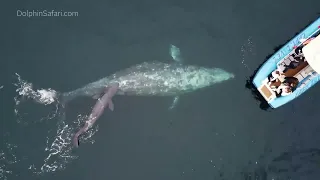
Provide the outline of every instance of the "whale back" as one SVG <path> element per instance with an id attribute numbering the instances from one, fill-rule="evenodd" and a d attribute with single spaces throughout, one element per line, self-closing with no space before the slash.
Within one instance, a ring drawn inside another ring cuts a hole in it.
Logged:
<path id="1" fill-rule="evenodd" d="M 216 83 L 224 81 L 234 77 L 234 75 L 218 68 L 208 68 L 190 65 L 185 65 L 177 63 L 167 64 L 169 63 L 155 62 L 144 62 L 146 63 L 139 64 L 117 72 L 107 77 L 102 78 L 94 82 L 88 84 L 76 90 L 64 93 L 71 97 L 84 96 L 92 96 L 93 98 L 97 98 L 101 96 L 105 89 L 107 87 L 112 83 L 118 83 L 119 87 L 117 93 L 119 95 L 130 95 L 153 96 L 175 96 L 189 92 L 212 85 Z"/>
<path id="2" fill-rule="evenodd" d="M 201 67 L 190 65 L 184 65 L 175 63 L 171 64 L 159 62 L 145 62 L 115 73 L 108 77 L 111 83 L 119 83 L 119 89 L 118 94 L 133 95 L 150 95 L 169 96 L 173 96 L 193 91 L 197 89 L 205 87 L 210 85 L 215 82 L 215 73 L 214 69 Z"/>

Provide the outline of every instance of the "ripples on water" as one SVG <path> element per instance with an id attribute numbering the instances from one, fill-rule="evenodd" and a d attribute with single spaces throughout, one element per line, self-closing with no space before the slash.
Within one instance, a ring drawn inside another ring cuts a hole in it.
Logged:
<path id="1" fill-rule="evenodd" d="M 7 143 L 4 143 L 4 149 L 2 150 L 0 150 L 0 179 L 4 180 L 8 180 L 8 176 L 13 174 L 13 172 L 10 166 L 18 162 L 19 161 L 15 154 L 15 150 L 17 147 L 16 145 Z"/>
<path id="2" fill-rule="evenodd" d="M 6 133 L 4 137 L 4 145 L 2 150 L 0 150 L 0 179 L 7 180 L 11 179 L 10 177 L 20 174 L 17 170 L 23 170 L 15 167 L 22 167 L 36 175 L 43 175 L 48 173 L 52 173 L 66 169 L 69 163 L 78 158 L 72 151 L 71 139 L 73 134 L 84 122 L 87 116 L 79 114 L 77 120 L 68 124 L 65 119 L 64 113 L 58 104 L 50 114 L 35 121 L 38 123 L 44 123 L 48 121 L 55 121 L 56 126 L 50 128 L 46 135 L 46 141 L 43 142 L 43 151 L 38 153 L 44 153 L 47 155 L 40 162 L 36 162 L 30 158 L 28 152 L 19 151 L 25 153 L 23 154 L 15 152 L 19 149 L 19 144 L 5 141 L 13 134 Z M 284 152 L 268 161 L 266 159 L 262 159 L 257 163 L 249 163 L 248 167 L 244 169 L 240 175 L 239 180 L 280 180 L 291 179 L 293 180 L 305 177 L 307 178 L 311 176 L 315 177 L 317 176 L 320 162 L 320 149 L 308 149 Z M 31 100 L 40 94 L 41 98 L 39 98 L 34 102 L 42 104 L 45 106 L 56 103 L 52 98 L 53 90 L 49 89 L 34 90 L 31 83 L 29 83 L 23 80 L 18 75 L 18 83 L 15 84 L 19 95 L 13 99 L 16 101 L 15 110 L 17 126 L 23 126 L 27 128 L 32 125 L 24 115 L 22 105 L 25 99 L 32 99 Z M 81 141 L 85 143 L 94 143 L 92 137 L 98 130 L 98 126 L 96 126 L 82 137 Z"/>
<path id="3" fill-rule="evenodd" d="M 256 51 L 255 48 L 256 48 L 251 36 L 246 40 L 246 41 L 241 47 L 240 52 L 241 50 L 241 61 L 242 59 L 241 63 L 251 74 L 252 72 L 252 71 L 248 65 L 247 64 L 249 63 L 245 62 L 250 59 L 252 59 L 252 57 L 256 55 L 255 52 Z"/>

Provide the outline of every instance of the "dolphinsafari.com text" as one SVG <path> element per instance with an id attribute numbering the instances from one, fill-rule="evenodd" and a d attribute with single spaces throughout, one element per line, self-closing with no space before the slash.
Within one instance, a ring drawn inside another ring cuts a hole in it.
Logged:
<path id="1" fill-rule="evenodd" d="M 53 17 L 77 17 L 79 15 L 78 12 L 58 11 L 54 10 L 49 11 L 47 10 L 40 10 L 42 11 L 36 10 L 17 10 L 17 16 L 20 17 Z"/>

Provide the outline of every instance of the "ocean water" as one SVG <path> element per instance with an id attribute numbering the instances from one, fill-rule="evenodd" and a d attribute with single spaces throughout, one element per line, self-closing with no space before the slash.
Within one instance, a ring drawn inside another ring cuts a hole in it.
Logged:
<path id="1" fill-rule="evenodd" d="M 230 0 L 224 1 L 181 1 L 175 0 L 151 1 L 44 1 L 35 0 L 3 2 L 1 6 L 1 37 L 0 69 L 1 131 L 2 135 L 0 147 L 0 179 L 9 180 L 91 179 L 96 180 L 108 179 L 117 180 L 127 179 L 176 180 L 213 180 L 315 180 L 319 179 L 319 166 L 320 158 L 318 108 L 320 98 L 317 94 L 320 87 L 316 86 L 294 101 L 276 110 L 266 111 L 260 109 L 250 90 L 245 87 L 246 82 L 267 56 L 274 52 L 274 48 L 286 42 L 311 22 L 318 18 L 320 1 L 255 1 L 251 0 L 241 1 Z M 61 108 L 52 104 L 44 105 L 20 95 L 29 89 L 31 93 L 41 89 L 63 92 L 72 90 L 122 69 L 143 62 L 156 60 L 166 62 L 172 61 L 169 53 L 170 43 L 179 47 L 186 64 L 221 68 L 236 74 L 234 79 L 182 96 L 178 105 L 173 111 L 167 111 L 173 98 L 114 96 L 115 112 L 106 111 L 93 129 L 84 136 L 80 148 L 74 150 L 69 143 L 72 135 L 82 124 L 96 100 L 88 98 L 80 98 L 73 101 L 65 108 L 65 117 L 61 113 Z M 49 12 L 68 12 L 73 15 L 68 17 L 56 16 L 49 16 Z M 27 12 L 44 12 L 48 15 L 26 17 Z"/>

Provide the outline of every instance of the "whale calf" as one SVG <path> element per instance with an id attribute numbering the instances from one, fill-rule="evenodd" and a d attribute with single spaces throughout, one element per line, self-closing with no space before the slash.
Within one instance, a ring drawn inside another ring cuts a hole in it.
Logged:
<path id="1" fill-rule="evenodd" d="M 210 68 L 191 65 L 186 65 L 182 60 L 179 48 L 171 44 L 170 51 L 173 60 L 171 63 L 157 62 L 145 62 L 115 73 L 109 76 L 88 84 L 80 88 L 73 91 L 60 94 L 59 100 L 64 104 L 79 96 L 89 96 L 98 100 L 84 127 L 77 132 L 73 140 L 76 147 L 78 143 L 77 138 L 89 128 L 103 112 L 104 106 L 111 105 L 113 111 L 113 105 L 111 98 L 115 95 L 153 96 L 170 96 L 174 97 L 172 105 L 168 109 L 172 109 L 177 105 L 180 95 L 198 90 L 199 89 L 234 78 L 234 74 L 228 72 L 219 68 Z"/>
<path id="2" fill-rule="evenodd" d="M 119 84 L 110 84 L 108 88 L 106 88 L 105 93 L 101 98 L 99 98 L 92 111 L 88 119 L 83 127 L 74 135 L 73 139 L 73 143 L 75 147 L 78 147 L 79 146 L 79 142 L 78 137 L 82 134 L 86 132 L 95 122 L 102 114 L 105 108 L 107 105 L 112 112 L 114 109 L 114 105 L 112 101 L 112 97 L 116 94 L 117 90 L 118 90 Z"/>

